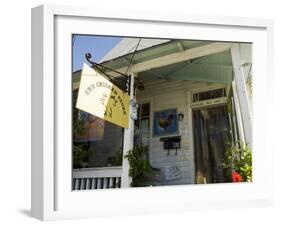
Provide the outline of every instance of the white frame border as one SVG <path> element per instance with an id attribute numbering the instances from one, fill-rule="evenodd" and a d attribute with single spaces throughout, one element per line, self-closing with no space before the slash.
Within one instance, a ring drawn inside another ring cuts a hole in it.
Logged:
<path id="1" fill-rule="evenodd" d="M 112 9 L 97 9 L 67 6 L 45 5 L 32 9 L 32 110 L 32 203 L 32 216 L 44 220 L 87 217 L 95 216 L 94 211 L 85 213 L 77 211 L 74 216 L 72 212 L 55 211 L 55 196 L 54 189 L 56 185 L 55 176 L 55 169 L 56 161 L 54 153 L 55 142 L 54 135 L 56 124 L 54 115 L 55 109 L 55 83 L 53 74 L 55 70 L 54 65 L 55 42 L 54 41 L 54 22 L 55 16 L 70 16 L 100 18 L 120 19 L 139 20 L 143 21 L 189 23 L 209 25 L 236 26 L 240 27 L 265 28 L 267 33 L 267 46 L 268 60 L 266 63 L 268 71 L 268 86 L 273 84 L 272 62 L 273 56 L 273 24 L 271 20 L 233 17 L 209 16 L 174 14 L 165 12 L 161 13 L 130 11 L 119 11 Z M 207 208 L 218 208 L 260 205 L 268 204 L 272 203 L 273 197 L 272 190 L 269 186 L 266 194 L 259 199 L 252 203 L 247 200 L 236 200 L 236 202 L 219 202 L 207 205 Z M 175 210 L 203 209 L 202 205 L 207 204 L 197 202 L 193 207 L 181 206 Z M 138 209 L 132 210 L 132 206 L 128 206 L 128 214 L 146 212 Z M 108 216 L 113 213 L 103 213 L 102 216 Z M 271 159 L 271 152 L 268 158 Z M 272 152 L 270 149 L 266 151 Z"/>

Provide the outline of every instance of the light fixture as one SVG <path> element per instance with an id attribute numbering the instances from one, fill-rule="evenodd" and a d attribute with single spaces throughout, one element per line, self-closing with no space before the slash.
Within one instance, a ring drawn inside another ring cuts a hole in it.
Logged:
<path id="1" fill-rule="evenodd" d="M 182 121 L 184 118 L 184 114 L 183 113 L 179 113 L 178 116 L 178 121 Z"/>
<path id="2" fill-rule="evenodd" d="M 145 89 L 144 84 L 144 83 L 143 79 L 138 78 L 134 79 L 136 80 L 136 89 L 141 90 L 139 91 L 143 91 Z"/>

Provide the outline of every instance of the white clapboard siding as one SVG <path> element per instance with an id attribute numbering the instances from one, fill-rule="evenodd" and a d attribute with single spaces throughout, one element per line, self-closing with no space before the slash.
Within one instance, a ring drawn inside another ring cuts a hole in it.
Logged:
<path id="1" fill-rule="evenodd" d="M 116 188 L 120 188 L 122 170 L 122 166 L 118 167 L 106 167 L 94 168 L 74 169 L 73 172 L 73 190 L 82 190 L 101 189 Z"/>
<path id="2" fill-rule="evenodd" d="M 176 166 L 180 168 L 181 174 L 181 178 L 173 181 L 164 181 L 163 183 L 168 185 L 171 184 L 190 184 L 194 183 L 194 176 L 193 151 L 193 147 L 190 143 L 190 137 L 189 124 L 193 122 L 188 122 L 188 104 L 191 101 L 187 99 L 187 92 L 201 89 L 204 87 L 210 87 L 210 89 L 219 85 L 217 84 L 208 84 L 204 82 L 183 81 L 150 80 L 152 81 L 146 81 L 145 86 L 145 91 L 137 91 L 137 99 L 139 102 L 143 102 L 147 99 L 151 101 L 151 114 L 150 125 L 153 125 L 153 111 L 159 111 L 167 109 L 176 108 L 179 113 L 183 113 L 184 117 L 183 121 L 179 122 L 179 133 L 173 135 L 181 135 L 181 149 L 178 149 L 176 156 L 175 154 L 175 150 L 170 150 L 170 155 L 167 157 L 167 150 L 163 150 L 163 142 L 160 142 L 160 137 L 153 137 L 153 126 L 151 126 L 150 130 L 151 137 L 149 151 L 149 157 L 152 167 L 161 169 L 162 174 L 166 166 Z"/>

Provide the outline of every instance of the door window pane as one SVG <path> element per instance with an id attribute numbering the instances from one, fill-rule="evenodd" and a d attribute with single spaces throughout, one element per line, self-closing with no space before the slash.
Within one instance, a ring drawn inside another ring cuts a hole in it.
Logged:
<path id="1" fill-rule="evenodd" d="M 150 105 L 148 102 L 147 104 L 143 104 L 139 105 L 138 112 L 138 118 L 135 122 L 134 143 L 134 145 L 141 146 L 147 146 L 149 145 L 150 129 Z"/>

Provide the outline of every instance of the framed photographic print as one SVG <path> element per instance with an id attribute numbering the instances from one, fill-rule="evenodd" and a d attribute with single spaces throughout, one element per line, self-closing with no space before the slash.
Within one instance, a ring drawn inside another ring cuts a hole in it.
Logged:
<path id="1" fill-rule="evenodd" d="M 153 213 L 228 207 L 245 207 L 270 204 L 272 200 L 272 179 L 269 175 L 272 168 L 272 150 L 268 149 L 269 137 L 265 135 L 270 132 L 266 122 L 271 104 L 272 64 L 272 22 L 268 20 L 243 18 L 180 15 L 170 13 L 156 14 L 144 12 L 118 12 L 112 9 L 102 10 L 74 7 L 45 5 L 32 9 L 32 216 L 44 220 Z"/>

